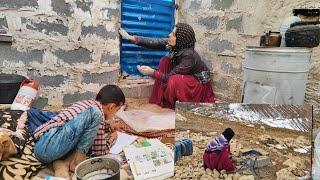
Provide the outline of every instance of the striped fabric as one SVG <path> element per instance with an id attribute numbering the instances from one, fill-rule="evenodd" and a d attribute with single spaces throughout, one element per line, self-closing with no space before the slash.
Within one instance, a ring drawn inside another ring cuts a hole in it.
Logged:
<path id="1" fill-rule="evenodd" d="M 221 135 L 216 138 L 209 143 L 205 151 L 208 152 L 213 152 L 217 150 L 220 151 L 227 145 L 228 145 L 228 140 L 224 137 L 225 136 L 221 134 Z"/>
<path id="2" fill-rule="evenodd" d="M 82 100 L 84 101 L 80 101 L 73 104 L 68 108 L 64 110 L 54 117 L 51 120 L 44 124 L 40 126 L 35 130 L 34 135 L 35 138 L 38 139 L 46 132 L 53 128 L 57 127 L 62 126 L 67 122 L 70 120 L 74 119 L 79 114 L 85 110 L 91 107 L 98 107 L 102 114 L 102 119 L 101 119 L 99 127 L 97 136 L 94 141 L 93 145 L 91 148 L 92 153 L 100 154 L 105 155 L 107 154 L 109 149 L 112 145 L 115 142 L 109 142 L 107 138 L 111 134 L 111 130 L 110 126 L 106 121 L 104 117 L 104 115 L 101 104 L 97 101 L 93 100 Z"/>

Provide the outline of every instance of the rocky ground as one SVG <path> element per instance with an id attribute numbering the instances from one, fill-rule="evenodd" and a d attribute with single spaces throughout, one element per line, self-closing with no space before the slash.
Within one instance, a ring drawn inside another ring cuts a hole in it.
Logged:
<path id="1" fill-rule="evenodd" d="M 177 139 L 184 138 L 188 138 L 193 141 L 194 149 L 193 155 L 189 156 L 185 156 L 175 164 L 175 176 L 173 179 L 236 179 L 242 180 L 259 179 L 309 179 L 309 175 L 311 167 L 311 133 L 306 133 L 284 129 L 274 128 L 264 125 L 259 125 L 245 124 L 238 122 L 232 122 L 221 119 L 215 119 L 197 115 L 187 112 L 179 111 L 177 116 L 179 120 L 176 121 Z M 236 133 L 231 143 L 231 149 L 233 157 L 237 165 L 237 171 L 228 173 L 224 171 L 220 172 L 208 170 L 204 170 L 202 159 L 203 152 L 208 142 L 221 133 L 227 127 L 233 128 Z M 245 158 L 241 155 L 247 149 L 256 149 L 271 159 L 271 163 L 267 166 L 252 171 L 250 166 L 245 166 L 240 169 L 241 163 Z"/>

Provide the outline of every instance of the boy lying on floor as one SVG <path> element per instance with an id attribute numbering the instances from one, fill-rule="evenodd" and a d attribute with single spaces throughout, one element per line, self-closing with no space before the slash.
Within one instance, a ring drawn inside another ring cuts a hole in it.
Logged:
<path id="1" fill-rule="evenodd" d="M 34 152 L 37 159 L 41 162 L 47 164 L 53 162 L 53 167 L 55 172 L 55 176 L 69 178 L 69 170 L 74 172 L 76 165 L 86 159 L 86 154 L 90 151 L 97 154 L 106 155 L 109 149 L 116 138 L 115 134 L 110 132 L 110 127 L 106 120 L 112 118 L 115 114 L 125 102 L 125 97 L 122 91 L 118 86 L 112 85 L 107 85 L 102 88 L 98 94 L 95 100 L 86 100 L 75 103 L 68 108 L 62 111 L 46 123 L 42 125 L 35 130 L 34 135 L 37 141 L 34 148 Z"/>
<path id="2" fill-rule="evenodd" d="M 210 142 L 205 151 L 203 156 L 204 168 L 208 168 L 212 170 L 216 169 L 216 170 L 220 172 L 222 170 L 231 171 L 235 170 L 235 165 L 232 160 L 232 158 L 230 154 L 230 148 L 229 144 L 234 135 L 234 131 L 230 128 L 227 128 L 222 134 Z"/>

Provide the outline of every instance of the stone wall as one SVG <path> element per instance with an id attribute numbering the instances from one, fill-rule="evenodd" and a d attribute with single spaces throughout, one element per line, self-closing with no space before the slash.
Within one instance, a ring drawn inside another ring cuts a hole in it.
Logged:
<path id="1" fill-rule="evenodd" d="M 273 31 L 277 31 L 282 21 L 286 18 L 292 15 L 292 9 L 299 7 L 320 7 L 320 3 L 313 0 L 216 0 L 180 0 L 179 3 L 178 21 L 188 23 L 192 25 L 196 32 L 197 43 L 196 48 L 199 53 L 213 71 L 214 87 L 219 102 L 241 102 L 242 79 L 243 75 L 242 64 L 244 61 L 244 54 L 246 46 L 258 46 L 260 41 L 260 37 L 264 32 Z M 313 49 L 310 72 L 307 87 L 307 94 L 305 100 L 306 103 L 315 104 L 315 109 L 319 109 L 320 105 L 320 46 Z"/>
<path id="2" fill-rule="evenodd" d="M 14 41 L 12 44 L 6 43 L 0 43 L 0 73 L 12 74 L 19 74 L 32 77 L 39 80 L 43 84 L 42 89 L 42 93 L 35 103 L 40 106 L 48 104 L 53 105 L 59 105 L 66 104 L 81 99 L 92 98 L 102 85 L 109 83 L 113 84 L 118 82 L 119 74 L 119 38 L 116 30 L 119 25 L 119 15 L 120 1 L 116 0 L 100 0 L 96 1 L 88 0 L 2 0 L 0 3 L 0 26 L 4 27 L 13 37 Z"/>

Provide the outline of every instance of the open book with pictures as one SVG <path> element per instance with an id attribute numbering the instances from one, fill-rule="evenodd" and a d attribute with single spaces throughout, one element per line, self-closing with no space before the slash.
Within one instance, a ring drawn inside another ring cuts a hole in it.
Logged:
<path id="1" fill-rule="evenodd" d="M 174 175 L 174 162 L 173 151 L 164 144 L 157 139 L 149 139 L 138 142 L 126 147 L 124 150 L 126 158 L 129 164 L 135 180 L 150 179 L 163 179 L 171 177 Z"/>

